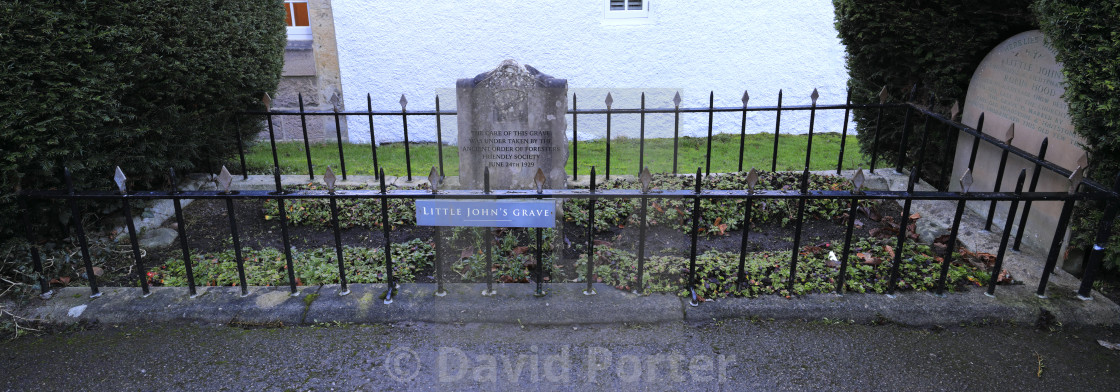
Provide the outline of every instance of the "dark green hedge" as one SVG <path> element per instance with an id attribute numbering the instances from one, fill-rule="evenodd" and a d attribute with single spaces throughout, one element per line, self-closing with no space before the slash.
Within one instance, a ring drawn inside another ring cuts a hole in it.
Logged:
<path id="1" fill-rule="evenodd" d="M 1091 156 L 1089 176 L 1109 186 L 1120 169 L 1120 2 L 1091 0 L 996 0 L 979 2 L 943 0 L 876 0 L 872 1 L 834 0 L 837 30 L 847 49 L 853 99 L 857 102 L 875 102 L 880 88 L 887 85 L 894 100 L 904 99 L 912 85 L 917 87 L 915 101 L 925 104 L 930 93 L 936 97 L 935 108 L 946 114 L 953 101 L 963 102 L 971 76 L 981 60 L 998 43 L 1019 32 L 1040 28 L 1058 53 L 1057 60 L 1062 63 L 1067 84 L 1065 96 L 1076 131 L 1086 139 Z M 893 166 L 896 159 L 903 114 L 884 113 L 879 166 Z M 1092 240 L 1100 215 L 1098 206 L 1080 209 L 1074 225 L 1074 248 L 1086 248 Z M 939 186 L 945 182 L 952 165 L 936 165 L 946 152 L 940 150 L 941 143 L 931 143 L 928 147 L 923 177 Z M 855 110 L 862 150 L 869 155 L 874 134 L 875 111 Z M 1120 271 L 1120 234 L 1111 239 L 1105 267 Z M 939 127 L 932 130 L 931 140 L 956 139 L 956 134 Z M 909 139 L 910 162 L 918 150 L 919 137 Z M 921 124 L 916 124 L 914 135 L 921 135 Z"/>
<path id="2" fill-rule="evenodd" d="M 230 114 L 250 108 L 258 108 L 261 93 L 275 91 L 280 77 L 285 42 L 284 11 L 277 0 L 49 0 L 7 1 L 0 4 L 0 85 L 4 86 L 0 107 L 0 238 L 12 234 L 13 191 L 19 188 L 57 187 L 62 166 L 71 167 L 77 186 L 87 189 L 112 189 L 112 169 L 119 164 L 138 187 L 162 185 L 168 169 L 186 172 L 205 170 L 204 161 L 225 159 L 236 152 L 235 131 L 251 139 L 259 130 L 256 123 L 244 120 L 236 130 Z"/>
<path id="3" fill-rule="evenodd" d="M 925 105 L 932 93 L 935 97 L 934 108 L 945 115 L 954 101 L 963 102 L 973 71 L 989 50 L 1003 40 L 1017 33 L 1035 28 L 1035 22 L 1029 10 L 1030 0 L 1001 0 L 979 1 L 947 0 L 834 0 L 837 31 L 847 51 L 847 63 L 854 102 L 878 102 L 880 89 L 886 85 L 893 101 L 905 100 L 913 86 L 917 87 L 914 100 Z M 928 147 L 923 177 L 934 183 L 941 184 L 952 166 L 939 164 L 945 155 L 941 147 L 945 138 L 950 138 L 950 148 L 955 148 L 956 132 L 951 133 L 942 127 L 934 127 Z M 904 114 L 887 112 L 883 114 L 878 167 L 895 166 Z M 855 110 L 854 115 L 858 125 L 860 146 L 865 155 L 871 153 L 876 115 L 875 110 Z M 917 155 L 923 125 L 916 121 L 909 140 L 909 154 Z"/>
<path id="4" fill-rule="evenodd" d="M 1089 176 L 1105 185 L 1112 185 L 1116 174 L 1120 171 L 1120 2 L 1088 0 L 1039 0 L 1033 7 L 1039 19 L 1039 23 L 1049 42 L 1057 50 L 1057 60 L 1062 63 L 1066 84 L 1065 98 L 1069 103 L 1071 116 L 1076 130 L 1085 140 L 1091 158 Z M 1083 248 L 1091 243 L 1100 214 L 1099 210 L 1083 212 L 1075 224 L 1075 246 Z M 1120 270 L 1120 235 L 1112 235 L 1105 261 L 1105 268 Z"/>

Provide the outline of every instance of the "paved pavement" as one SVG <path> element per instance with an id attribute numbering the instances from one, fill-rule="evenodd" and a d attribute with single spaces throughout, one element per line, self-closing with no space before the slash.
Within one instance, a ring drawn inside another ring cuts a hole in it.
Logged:
<path id="1" fill-rule="evenodd" d="M 514 390 L 940 390 L 1114 390 L 1120 383 L 1120 353 L 1101 346 L 1096 340 L 1120 341 L 1120 328 L 1075 327 L 1053 332 L 1024 325 L 956 325 L 941 329 L 852 323 L 843 320 L 783 321 L 728 319 L 699 323 L 677 321 L 648 324 L 525 326 L 513 324 L 454 324 L 404 323 L 363 325 L 323 324 L 295 327 L 248 329 L 208 323 L 101 325 L 92 330 L 18 339 L 0 344 L 0 390 Z"/>

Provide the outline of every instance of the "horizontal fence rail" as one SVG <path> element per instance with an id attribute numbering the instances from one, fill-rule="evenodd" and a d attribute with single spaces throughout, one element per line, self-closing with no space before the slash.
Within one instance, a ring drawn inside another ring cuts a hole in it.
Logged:
<path id="1" fill-rule="evenodd" d="M 697 305 L 695 267 L 699 216 L 703 213 L 699 201 L 703 199 L 739 199 L 748 201 L 778 199 L 798 200 L 798 210 L 788 286 L 791 290 L 797 271 L 796 260 L 801 247 L 800 234 L 802 230 L 805 201 L 820 199 L 849 200 L 854 209 L 856 200 L 905 200 L 904 216 L 909 214 L 910 203 L 919 200 L 958 200 L 958 208 L 951 229 L 954 244 L 962 216 L 963 201 L 1012 201 L 1012 213 L 1019 202 L 1028 201 L 1062 201 L 1066 206 L 1062 220 L 1068 219 L 1069 206 L 1079 200 L 1107 200 L 1110 205 L 1108 221 L 1102 222 L 1100 244 L 1107 239 L 1118 203 L 1113 192 L 1023 192 L 1025 169 L 1020 174 L 1015 192 L 970 192 L 966 183 L 962 192 L 914 191 L 916 169 L 911 172 L 907 191 L 861 191 L 863 172 L 858 171 L 852 181 L 854 188 L 840 191 L 808 190 L 809 170 L 804 170 L 799 191 L 753 190 L 753 182 L 748 190 L 704 190 L 701 169 L 697 168 L 693 190 L 666 190 L 650 189 L 648 169 L 642 173 L 642 190 L 598 190 L 594 185 L 589 189 L 490 190 L 487 170 L 485 190 L 387 190 L 382 175 L 380 190 L 334 190 L 334 173 L 328 170 L 324 177 L 330 190 L 284 190 L 279 184 L 274 191 L 241 191 L 229 189 L 232 176 L 224 169 L 217 181 L 226 189 L 213 191 L 149 191 L 129 192 L 124 185 L 124 175 L 118 170 L 119 191 L 25 191 L 20 194 L 21 201 L 37 199 L 65 200 L 73 209 L 73 218 L 81 216 L 78 200 L 118 200 L 127 207 L 131 200 L 171 199 L 175 201 L 179 233 L 186 229 L 178 202 L 183 199 L 225 200 L 238 263 L 237 270 L 243 295 L 248 294 L 245 282 L 245 271 L 238 238 L 238 225 L 234 212 L 233 200 L 264 199 L 277 201 L 291 293 L 297 295 L 284 200 L 327 199 L 331 202 L 331 219 L 339 261 L 339 272 L 343 294 L 348 292 L 338 227 L 337 199 L 377 199 L 382 202 L 381 219 L 387 222 L 387 201 L 391 199 L 528 199 L 557 198 L 590 199 L 593 212 L 595 199 L 640 199 L 641 203 L 639 244 L 645 244 L 647 217 L 645 205 L 650 197 L 693 200 L 690 259 L 688 285 L 693 305 Z M 393 262 L 390 256 L 389 224 L 384 224 L 387 283 L 385 303 L 391 303 L 397 284 L 392 274 Z M 74 220 L 93 297 L 100 293 L 88 254 L 89 250 L 80 223 Z M 1013 219 L 1009 218 L 991 276 L 998 276 L 1008 243 Z M 128 231 L 137 269 L 143 275 L 145 265 L 136 243 L 136 229 L 129 224 Z M 437 293 L 444 293 L 440 237 L 436 235 Z M 847 263 L 855 213 L 849 215 L 842 257 Z M 192 296 L 196 294 L 194 278 L 190 272 L 190 250 L 182 240 L 184 259 L 187 265 L 189 290 Z M 895 255 L 888 292 L 893 295 L 901 262 L 901 251 Z M 940 294 L 945 290 L 945 276 L 953 250 L 950 246 L 945 253 L 946 261 L 936 288 Z M 1088 297 L 1095 274 L 1086 272 L 1079 295 Z M 1047 262 L 1048 269 L 1056 262 L 1057 247 L 1064 232 L 1058 231 Z M 543 263 L 538 263 L 536 270 L 537 294 L 542 295 Z M 594 212 L 588 223 L 588 248 L 593 249 Z M 835 292 L 843 292 L 846 270 L 842 267 Z M 638 277 L 643 275 L 644 249 L 639 249 Z M 1049 274 L 1045 273 L 1037 288 L 1041 296 L 1044 292 Z M 1099 264 L 1104 248 L 1099 245 L 1093 254 L 1093 261 Z M 906 231 L 901 229 L 897 241 L 898 249 L 903 249 Z M 36 272 L 42 273 L 37 251 L 33 246 Z M 439 178 L 437 169 L 433 167 L 431 180 L 438 186 Z M 995 294 L 995 278 L 989 282 L 988 294 Z M 540 261 L 540 229 L 537 229 L 537 253 Z M 492 276 L 487 276 L 487 292 L 492 292 Z M 141 284 L 144 296 L 150 292 L 142 277 Z M 487 252 L 488 265 L 493 262 L 491 252 Z M 642 292 L 640 277 L 635 291 Z M 738 276 L 745 277 L 741 264 Z M 33 241 L 33 234 L 28 230 L 29 239 Z M 745 226 L 744 237 L 751 228 Z M 589 283 L 588 292 L 594 292 Z"/>

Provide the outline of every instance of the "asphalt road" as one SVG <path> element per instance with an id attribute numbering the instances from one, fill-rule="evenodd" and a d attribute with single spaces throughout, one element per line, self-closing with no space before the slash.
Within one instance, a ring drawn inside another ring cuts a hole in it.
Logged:
<path id="1" fill-rule="evenodd" d="M 1022 325 L 969 325 L 935 329 L 833 322 L 729 320 L 698 324 L 675 322 L 651 325 L 530 326 L 479 324 L 326 325 L 251 329 L 213 325 L 153 324 L 120 326 L 102 325 L 89 330 L 22 338 L 0 344 L 0 390 L 513 390 L 921 390 L 1114 390 L 1120 383 L 1120 352 L 1101 347 L 1097 339 L 1120 343 L 1120 328 L 1069 328 L 1055 332 Z"/>

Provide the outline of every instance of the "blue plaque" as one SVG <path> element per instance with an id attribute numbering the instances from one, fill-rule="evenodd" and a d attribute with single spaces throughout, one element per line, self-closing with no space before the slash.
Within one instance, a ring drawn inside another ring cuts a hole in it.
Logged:
<path id="1" fill-rule="evenodd" d="M 434 199 L 432 200 L 416 200 L 416 208 L 417 226 L 449 226 L 494 227 L 555 228 L 556 202 L 552 199 L 530 200 L 456 200 Z"/>

